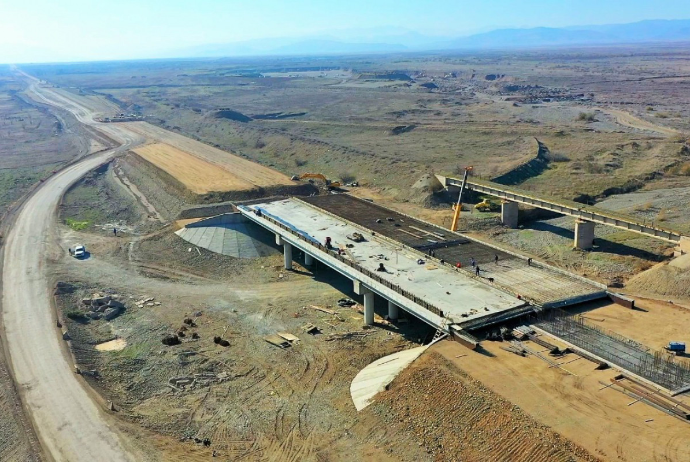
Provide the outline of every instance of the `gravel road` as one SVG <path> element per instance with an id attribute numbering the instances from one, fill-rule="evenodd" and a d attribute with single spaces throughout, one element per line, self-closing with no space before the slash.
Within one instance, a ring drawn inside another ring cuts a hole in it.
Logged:
<path id="1" fill-rule="evenodd" d="M 142 142 L 141 137 L 112 125 L 105 127 L 99 123 L 97 128 L 123 144 L 119 147 L 85 159 L 63 170 L 46 181 L 25 203 L 6 240 L 3 267 L 3 295 L 2 302 L 4 329 L 12 368 L 18 388 L 44 449 L 57 461 L 92 461 L 97 460 L 120 461 L 136 459 L 126 449 L 115 428 L 108 423 L 109 418 L 91 398 L 77 375 L 73 372 L 59 339 L 52 308 L 50 283 L 46 270 L 47 257 L 54 251 L 56 212 L 60 199 L 68 187 L 88 172 L 110 159 L 116 154 Z M 89 110 L 48 89 L 38 86 L 34 78 L 30 91 L 36 99 L 69 110 L 83 123 L 96 125 Z"/>

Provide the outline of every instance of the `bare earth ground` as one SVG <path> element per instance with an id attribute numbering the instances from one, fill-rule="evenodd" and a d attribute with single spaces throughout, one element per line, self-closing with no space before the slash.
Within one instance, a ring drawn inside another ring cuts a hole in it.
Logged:
<path id="1" fill-rule="evenodd" d="M 443 342 L 431 352 L 425 352 L 422 357 L 401 373 L 387 390 L 378 395 L 373 405 L 363 412 L 380 416 L 389 426 L 389 434 L 401 433 L 415 436 L 422 446 L 435 460 L 495 461 L 594 461 L 598 459 L 545 426 L 538 423 L 517 406 L 499 397 L 482 383 L 455 366 L 440 352 L 449 342 Z M 456 347 L 455 352 L 463 350 Z"/>
<path id="2" fill-rule="evenodd" d="M 125 124 L 126 127 L 151 139 L 157 140 L 166 145 L 173 145 L 177 151 L 184 152 L 216 165 L 236 176 L 236 181 L 245 181 L 255 186 L 264 187 L 295 184 L 287 176 L 271 169 L 266 168 L 232 154 L 194 140 L 154 126 L 146 123 L 131 122 Z"/>
<path id="3" fill-rule="evenodd" d="M 672 302 L 635 297 L 637 309 L 631 310 L 616 304 L 611 304 L 587 311 L 584 315 L 597 326 L 617 333 L 634 340 L 655 350 L 660 350 L 668 345 L 668 342 L 686 338 L 687 333 L 690 329 L 690 304 L 680 304 L 676 302 Z M 682 361 L 683 357 L 677 358 Z"/>
<path id="4" fill-rule="evenodd" d="M 207 252 L 190 252 L 176 235 L 162 243 L 143 241 L 132 249 L 139 271 L 129 270 L 126 239 L 82 235 L 93 256 L 82 262 L 66 258 L 57 277 L 69 283 L 74 292 L 60 297 L 59 303 L 64 312 L 80 308 L 80 298 L 105 289 L 118 294 L 128 307 L 125 313 L 111 322 L 92 321 L 87 324 L 68 322 L 77 359 L 82 368 L 98 370 L 99 378 L 91 382 L 98 391 L 117 405 L 123 418 L 176 439 L 183 437 L 211 439 L 210 449 L 231 460 L 246 457 L 250 460 L 399 460 L 419 450 L 402 439 L 392 457 L 376 447 L 383 441 L 374 424 L 358 417 L 349 397 L 349 381 L 361 368 L 378 357 L 410 346 L 407 335 L 415 342 L 429 334 L 427 328 L 416 324 L 402 325 L 399 332 L 378 327 L 367 331 L 362 339 L 326 341 L 330 334 L 361 331 L 361 315 L 349 308 L 337 309 L 338 317 L 315 310 L 309 305 L 332 306 L 350 284 L 324 269 L 314 277 L 303 270 L 290 273 L 280 269 L 281 256 L 243 262 Z M 183 345 L 168 348 L 161 343 L 163 334 L 178 331 L 187 317 L 195 318 L 196 327 L 187 330 Z M 277 332 L 289 332 L 300 337 L 300 343 L 284 351 L 266 342 L 262 337 Z M 204 374 L 213 378 L 205 385 L 171 388 L 168 384 L 171 379 Z M 124 339 L 128 345 L 120 351 L 97 351 L 94 346 L 115 336 Z M 167 452 L 163 450 L 162 459 L 196 445 L 192 439 L 173 444 L 172 439 Z M 153 252 L 177 262 L 174 266 L 151 267 L 149 263 Z M 304 333 L 299 327 L 310 322 L 320 327 L 323 333 L 315 336 Z M 133 301 L 153 296 L 160 305 L 136 307 Z M 212 342 L 215 335 L 228 339 L 230 346 L 224 349 Z M 192 332 L 199 334 L 199 340 L 189 340 Z M 66 239 L 72 240 L 75 233 L 69 230 Z"/>
<path id="5" fill-rule="evenodd" d="M 255 187 L 251 182 L 216 165 L 196 157 L 167 144 L 157 143 L 135 149 L 134 152 L 183 183 L 189 190 L 196 194 L 203 194 L 215 191 L 242 190 L 249 190 Z"/>
<path id="6" fill-rule="evenodd" d="M 484 342 L 487 355 L 470 352 L 458 344 L 451 342 L 443 342 L 429 349 L 429 353 L 436 352 L 490 389 L 517 406 L 526 413 L 596 456 L 608 460 L 631 461 L 690 461 L 690 425 L 642 403 L 630 404 L 634 399 L 610 388 L 602 390 L 617 373 L 613 370 L 595 371 L 595 364 L 583 359 L 576 360 L 563 366 L 571 375 L 558 368 L 550 368 L 548 364 L 533 356 L 521 357 L 500 349 L 500 343 Z M 560 363 L 578 358 L 569 353 Z M 539 351 L 539 345 L 531 344 L 530 348 Z"/>

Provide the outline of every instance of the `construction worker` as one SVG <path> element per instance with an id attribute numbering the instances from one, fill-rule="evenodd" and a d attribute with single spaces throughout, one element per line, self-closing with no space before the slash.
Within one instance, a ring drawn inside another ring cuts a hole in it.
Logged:
<path id="1" fill-rule="evenodd" d="M 476 262 L 474 258 L 472 256 L 471 261 L 471 266 L 474 267 L 476 266 Z"/>
<path id="2" fill-rule="evenodd" d="M 528 258 L 527 262 L 528 266 L 531 266 L 532 264 L 532 258 L 530 258 L 532 257 Z"/>
<path id="3" fill-rule="evenodd" d="M 497 266 L 499 260 L 499 256 L 496 254 L 495 253 L 494 261 Z"/>
<path id="4" fill-rule="evenodd" d="M 477 264 L 475 267 L 475 275 L 478 276 L 480 275 L 480 268 Z"/>

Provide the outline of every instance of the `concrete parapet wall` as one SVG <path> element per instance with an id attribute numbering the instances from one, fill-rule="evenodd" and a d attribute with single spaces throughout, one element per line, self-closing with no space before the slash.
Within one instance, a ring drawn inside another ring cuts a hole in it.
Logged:
<path id="1" fill-rule="evenodd" d="M 211 217 L 189 224 L 184 227 L 189 228 L 195 228 L 202 227 L 215 226 L 228 224 L 243 223 L 248 221 L 242 214 L 238 212 L 232 213 L 226 213 L 219 215 Z"/>

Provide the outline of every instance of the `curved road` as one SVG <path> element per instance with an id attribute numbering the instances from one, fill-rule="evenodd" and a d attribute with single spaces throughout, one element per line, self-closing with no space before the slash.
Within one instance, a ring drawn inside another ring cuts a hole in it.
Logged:
<path id="1" fill-rule="evenodd" d="M 60 94 L 38 86 L 34 78 L 30 90 L 41 101 L 69 110 L 83 123 L 96 126 L 99 130 L 122 143 L 120 147 L 88 157 L 61 171 L 43 183 L 24 204 L 5 242 L 3 269 L 3 291 L 2 298 L 3 320 L 8 351 L 18 388 L 45 451 L 57 461 L 123 461 L 136 460 L 125 447 L 116 430 L 107 423 L 110 419 L 91 398 L 66 359 L 55 323 L 46 264 L 50 243 L 54 242 L 57 207 L 62 196 L 69 186 L 93 169 L 112 158 L 116 154 L 143 141 L 140 137 L 121 128 L 95 123 L 88 109 Z"/>

